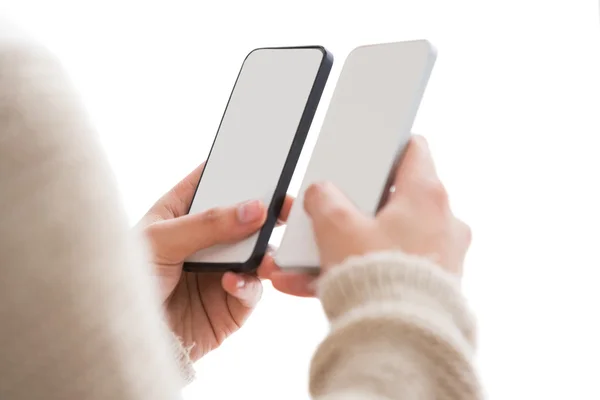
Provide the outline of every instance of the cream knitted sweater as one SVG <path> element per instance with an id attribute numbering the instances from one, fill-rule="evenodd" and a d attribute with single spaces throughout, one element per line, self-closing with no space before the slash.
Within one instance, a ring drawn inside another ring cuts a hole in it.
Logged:
<path id="1" fill-rule="evenodd" d="M 184 380 L 192 370 L 184 351 L 163 323 L 160 305 L 141 241 L 131 235 L 111 171 L 73 90 L 57 62 L 44 49 L 0 31 L 0 399 L 102 400 L 161 400 L 178 398 Z M 310 392 L 315 399 L 480 399 L 481 393 L 472 363 L 474 348 L 474 329 L 456 280 L 422 259 L 389 252 L 349 260 L 319 281 L 318 293 L 331 324 L 331 332 L 317 350 L 310 371 Z"/>

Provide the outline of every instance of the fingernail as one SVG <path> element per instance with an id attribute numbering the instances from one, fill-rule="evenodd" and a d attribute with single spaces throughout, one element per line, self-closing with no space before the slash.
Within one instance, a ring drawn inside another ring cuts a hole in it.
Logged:
<path id="1" fill-rule="evenodd" d="M 238 207 L 237 211 L 237 215 L 239 222 L 244 223 L 244 224 L 253 222 L 257 220 L 261 217 L 262 213 L 262 209 L 260 201 L 254 200 L 242 204 Z"/>
<path id="2" fill-rule="evenodd" d="M 239 289 L 243 288 L 246 284 L 245 280 L 242 278 L 238 278 L 236 285 L 237 288 Z"/>

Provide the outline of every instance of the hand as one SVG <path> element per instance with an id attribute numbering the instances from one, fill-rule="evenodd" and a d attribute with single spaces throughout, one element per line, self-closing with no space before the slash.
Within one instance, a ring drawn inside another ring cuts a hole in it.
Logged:
<path id="1" fill-rule="evenodd" d="M 470 228 L 452 214 L 445 189 L 438 177 L 425 139 L 416 135 L 411 141 L 396 173 L 393 190 L 386 204 L 374 218 L 360 213 L 354 206 L 339 190 L 329 183 L 316 184 L 310 187 L 305 194 L 305 208 L 312 220 L 321 260 L 323 272 L 353 255 L 360 255 L 381 250 L 400 250 L 408 254 L 426 257 L 455 275 L 461 275 L 463 262 L 471 240 Z M 299 273 L 281 272 L 271 259 L 261 266 L 259 273 L 270 277 L 274 287 L 285 293 L 300 296 L 313 296 L 315 276 Z"/>
<path id="2" fill-rule="evenodd" d="M 447 194 L 443 185 L 439 179 L 427 144 L 424 138 L 416 135 L 410 142 L 404 157 L 397 170 L 393 190 L 386 204 L 374 218 L 360 213 L 346 197 L 334 186 L 327 183 L 314 185 L 307 190 L 305 197 L 305 209 L 311 217 L 324 271 L 340 263 L 350 256 L 385 250 L 399 250 L 407 254 L 421 256 L 429 259 L 452 274 L 461 276 L 463 263 L 472 236 L 469 227 L 454 216 L 450 208 Z"/>
<path id="3" fill-rule="evenodd" d="M 192 347 L 190 356 L 194 362 L 218 346 L 244 323 L 261 297 L 262 291 L 261 281 L 255 276 L 228 272 L 199 274 L 183 272 L 182 267 L 185 259 L 197 251 L 218 244 L 236 242 L 254 233 L 264 224 L 266 217 L 266 207 L 257 200 L 231 207 L 210 210 L 199 214 L 187 215 L 197 185 L 203 169 L 204 163 L 163 196 L 148 212 L 139 224 L 149 242 L 154 270 L 158 277 L 164 305 L 171 328 L 182 340 L 185 346 Z M 279 221 L 286 221 L 293 199 L 286 197 Z M 268 254 L 264 262 L 273 263 Z"/>

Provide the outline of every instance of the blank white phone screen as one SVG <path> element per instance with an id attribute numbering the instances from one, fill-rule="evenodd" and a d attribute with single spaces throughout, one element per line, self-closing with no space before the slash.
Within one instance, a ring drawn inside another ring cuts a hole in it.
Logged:
<path id="1" fill-rule="evenodd" d="M 278 48 L 253 50 L 244 62 L 227 106 L 190 210 L 190 214 L 199 213 L 217 207 L 231 206 L 246 201 L 258 199 L 268 206 L 271 201 L 319 70 L 324 54 L 319 48 Z M 258 233 L 238 243 L 230 245 L 218 245 L 198 252 L 186 260 L 190 262 L 225 263 L 238 263 L 247 261 L 251 257 L 258 237 Z"/>

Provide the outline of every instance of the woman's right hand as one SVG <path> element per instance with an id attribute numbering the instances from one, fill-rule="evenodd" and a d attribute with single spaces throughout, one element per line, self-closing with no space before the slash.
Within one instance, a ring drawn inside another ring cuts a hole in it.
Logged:
<path id="1" fill-rule="evenodd" d="M 447 193 L 437 174 L 427 143 L 423 137 L 415 135 L 410 142 L 403 158 L 397 169 L 394 184 L 394 191 L 375 218 L 362 213 L 331 183 L 321 183 L 310 186 L 305 195 L 304 206 L 312 221 L 321 260 L 322 273 L 350 257 L 380 251 L 398 250 L 407 254 L 425 257 L 456 276 L 461 276 L 463 262 L 471 240 L 470 228 L 454 216 L 450 208 Z M 292 272 L 283 272 L 271 262 L 262 266 L 259 273 L 271 280 L 274 287 L 284 293 L 299 296 L 314 296 L 315 276 Z"/>
<path id="2" fill-rule="evenodd" d="M 319 346 L 311 361 L 310 392 L 314 399 L 353 391 L 389 398 L 439 398 L 482 399 L 482 391 L 472 360 L 475 350 L 475 325 L 458 285 L 465 256 L 470 244 L 470 229 L 452 214 L 446 192 L 438 177 L 426 141 L 420 136 L 411 140 L 393 180 L 395 189 L 375 217 L 363 214 L 333 185 L 326 183 L 314 185 L 305 194 L 305 208 L 311 217 L 321 260 L 322 281 L 317 285 L 323 310 L 331 324 L 331 331 Z M 411 379 L 397 379 L 407 376 Z"/>
<path id="3" fill-rule="evenodd" d="M 315 184 L 308 189 L 305 195 L 305 208 L 312 220 L 317 243 L 319 248 L 323 272 L 340 263 L 349 257 L 380 251 L 398 250 L 410 255 L 422 256 L 429 259 L 451 273 L 460 276 L 462 272 L 463 262 L 471 240 L 471 234 L 468 226 L 454 216 L 450 208 L 447 194 L 443 185 L 439 179 L 427 143 L 423 137 L 415 136 L 410 142 L 402 161 L 397 169 L 394 184 L 394 189 L 385 205 L 375 217 L 370 217 L 358 211 L 354 206 L 336 187 L 328 183 Z"/>

